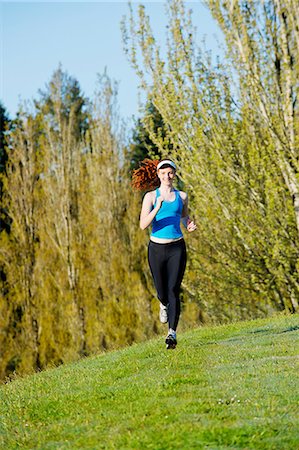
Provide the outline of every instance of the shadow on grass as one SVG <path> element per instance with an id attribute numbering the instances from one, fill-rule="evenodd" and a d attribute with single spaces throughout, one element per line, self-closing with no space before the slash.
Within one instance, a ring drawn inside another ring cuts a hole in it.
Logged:
<path id="1" fill-rule="evenodd" d="M 213 345 L 218 345 L 229 344 L 239 342 L 244 342 L 244 336 L 243 338 L 237 337 L 231 337 L 233 338 L 219 340 L 203 342 L 192 344 L 192 347 L 201 346 L 199 347 Z"/>
<path id="2" fill-rule="evenodd" d="M 243 334 L 225 339 L 214 340 L 193 342 L 191 347 L 201 347 L 215 345 L 226 345 L 238 343 L 244 343 L 246 340 L 246 335 L 278 335 L 284 333 L 290 332 L 299 331 L 299 323 L 298 325 L 294 325 L 282 330 L 277 329 L 269 327 L 265 328 L 259 328 L 254 330 L 248 331 Z"/>
<path id="3" fill-rule="evenodd" d="M 294 325 L 296 326 L 291 326 L 286 329 L 281 331 L 280 333 L 285 333 L 289 332 L 298 331 L 299 329 L 299 325 Z"/>
<path id="4" fill-rule="evenodd" d="M 257 329 L 249 332 L 249 334 L 262 334 L 260 333 L 269 334 L 273 334 L 277 333 L 277 331 L 273 331 L 275 330 L 268 328 L 264 328 L 266 329 Z"/>
<path id="5" fill-rule="evenodd" d="M 299 325 L 294 325 L 282 330 L 275 330 L 270 328 L 258 329 L 251 331 L 247 332 L 250 334 L 280 334 L 289 332 L 298 331 L 299 329 Z"/>

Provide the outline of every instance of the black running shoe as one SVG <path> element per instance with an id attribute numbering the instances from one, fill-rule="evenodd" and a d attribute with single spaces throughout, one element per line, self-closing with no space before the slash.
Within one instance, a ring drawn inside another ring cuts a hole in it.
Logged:
<path id="1" fill-rule="evenodd" d="M 175 337 L 171 334 L 169 334 L 166 339 L 165 341 L 166 345 L 166 349 L 175 349 L 177 344 L 177 341 Z"/>

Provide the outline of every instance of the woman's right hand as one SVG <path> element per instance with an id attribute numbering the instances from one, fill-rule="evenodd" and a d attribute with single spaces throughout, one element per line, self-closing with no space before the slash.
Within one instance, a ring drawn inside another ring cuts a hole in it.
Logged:
<path id="1" fill-rule="evenodd" d="M 156 199 L 156 195 L 155 191 L 151 191 L 151 192 L 146 193 L 143 200 L 141 212 L 140 217 L 140 228 L 143 230 L 147 228 L 151 223 L 161 207 L 164 200 L 164 196 L 160 196 Z M 153 210 L 153 207 L 156 200 L 156 205 L 155 206 Z"/>
<path id="2" fill-rule="evenodd" d="M 161 207 L 164 200 L 164 196 L 163 198 L 161 194 L 157 199 L 156 202 L 156 208 L 159 210 Z"/>

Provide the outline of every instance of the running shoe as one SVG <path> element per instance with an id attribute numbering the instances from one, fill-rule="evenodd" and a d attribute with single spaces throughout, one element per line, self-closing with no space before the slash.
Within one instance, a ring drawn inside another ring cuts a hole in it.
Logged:
<path id="1" fill-rule="evenodd" d="M 167 336 L 165 341 L 166 345 L 166 349 L 175 349 L 177 344 L 177 340 L 176 339 L 172 334 L 168 334 L 168 336 Z"/>
<path id="2" fill-rule="evenodd" d="M 168 321 L 168 315 L 167 306 L 166 306 L 161 303 L 160 304 L 160 311 L 159 316 L 161 324 L 162 323 L 167 323 Z"/>

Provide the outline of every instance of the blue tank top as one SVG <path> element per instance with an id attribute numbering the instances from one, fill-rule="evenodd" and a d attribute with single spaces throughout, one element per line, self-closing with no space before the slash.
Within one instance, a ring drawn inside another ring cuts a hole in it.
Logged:
<path id="1" fill-rule="evenodd" d="M 180 226 L 180 222 L 183 206 L 183 202 L 180 196 L 179 191 L 175 190 L 175 201 L 163 201 L 160 209 L 156 215 L 152 223 L 152 231 L 151 236 L 159 238 L 168 239 L 176 239 L 184 236 L 183 235 Z M 156 199 L 161 195 L 159 189 L 156 189 Z M 156 204 L 156 200 L 155 202 L 154 208 Z"/>

